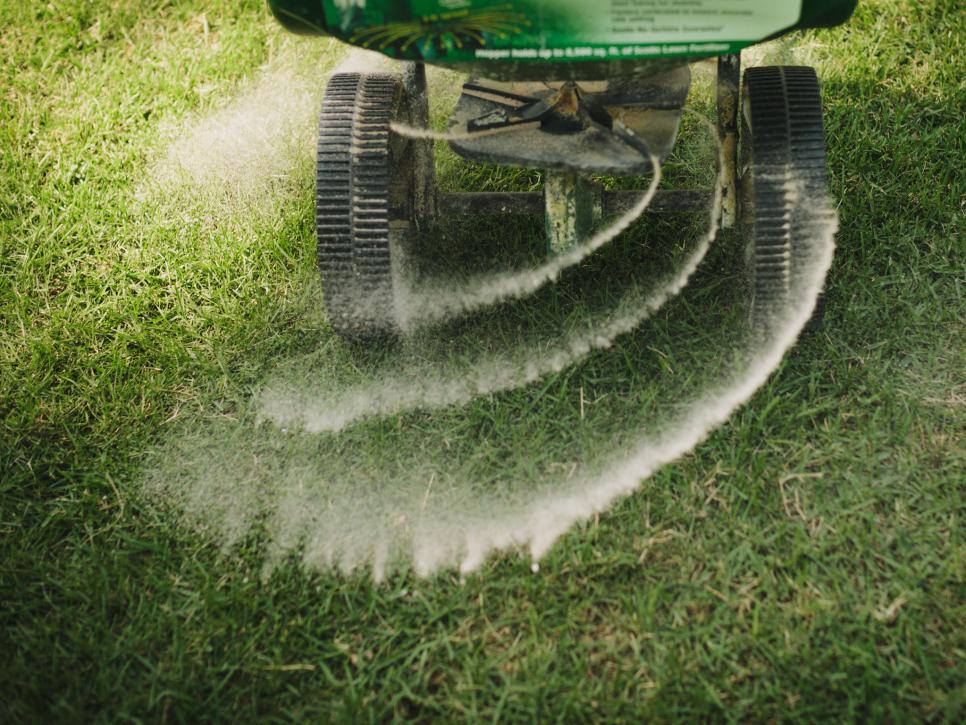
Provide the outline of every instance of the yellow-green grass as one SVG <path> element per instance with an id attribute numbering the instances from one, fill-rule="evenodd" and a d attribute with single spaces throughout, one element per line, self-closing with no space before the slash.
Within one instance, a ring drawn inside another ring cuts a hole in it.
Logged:
<path id="1" fill-rule="evenodd" d="M 464 582 L 453 572 L 424 581 L 404 573 L 376 586 L 365 572 L 349 577 L 305 571 L 293 562 L 260 579 L 264 549 L 256 534 L 229 554 L 143 502 L 137 484 L 145 451 L 188 415 L 241 407 L 277 360 L 336 343 L 316 310 L 310 174 L 297 172 L 266 187 L 274 202 L 237 223 L 205 224 L 203 200 L 172 198 L 148 208 L 140 199 L 174 129 L 229 103 L 261 65 L 294 48 L 332 66 L 336 48 L 286 40 L 260 2 L 121 2 L 6 3 L 0 10 L 0 320 L 0 527 L 0 720 L 45 720 L 550 719 L 961 720 L 966 710 L 966 591 L 964 409 L 964 204 L 966 19 L 956 0 L 864 2 L 848 26 L 802 37 L 824 83 L 833 193 L 842 219 L 824 329 L 801 342 L 757 396 L 688 458 L 663 470 L 642 491 L 557 542 L 536 577 L 517 554 L 493 558 Z M 676 347 L 670 320 L 697 318 L 735 282 L 734 251 L 726 239 L 709 257 L 689 297 L 614 348 L 527 388 L 419 419 L 425 430 L 464 437 L 461 445 L 531 433 L 550 448 L 573 444 L 553 424 L 572 412 L 579 390 L 641 391 Z M 444 183 L 469 188 L 527 188 L 534 175 L 485 171 L 447 155 L 440 163 Z M 399 441 L 388 434 L 394 420 L 358 429 L 354 447 L 376 460 Z M 443 241 L 438 248 L 471 261 L 478 252 Z M 492 223 L 453 233 L 491 239 Z M 591 428 L 588 441 L 618 432 Z M 519 233 L 540 236 L 538 221 Z"/>

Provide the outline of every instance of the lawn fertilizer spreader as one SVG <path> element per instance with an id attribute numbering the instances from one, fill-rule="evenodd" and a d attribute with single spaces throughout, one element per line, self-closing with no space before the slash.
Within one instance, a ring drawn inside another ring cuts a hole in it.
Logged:
<path id="1" fill-rule="evenodd" d="M 275 17 L 292 32 L 329 35 L 402 61 L 399 72 L 336 72 L 327 83 L 319 125 L 316 198 L 317 251 L 328 318 L 337 333 L 351 338 L 397 332 L 398 316 L 393 260 L 399 243 L 429 229 L 441 215 L 475 213 L 545 213 L 548 247 L 555 254 L 578 243 L 603 216 L 630 208 L 638 193 L 604 190 L 590 179 L 594 175 L 631 176 L 650 171 L 673 150 L 691 81 L 690 63 L 716 56 L 717 131 L 721 147 L 719 177 L 722 227 L 738 227 L 747 243 L 752 320 L 765 320 L 784 304 L 810 244 L 808 213 L 826 214 L 826 161 L 821 99 L 815 70 L 799 66 L 751 67 L 741 73 L 741 49 L 798 29 L 833 26 L 847 20 L 857 0 L 358 0 L 268 0 Z M 427 127 L 429 115 L 425 62 L 469 73 L 449 121 L 452 149 L 469 160 L 544 170 L 544 192 L 439 193 L 436 188 L 432 140 L 398 132 L 401 127 Z M 654 197 L 648 211 L 696 210 L 707 206 L 713 193 L 664 189 Z"/>

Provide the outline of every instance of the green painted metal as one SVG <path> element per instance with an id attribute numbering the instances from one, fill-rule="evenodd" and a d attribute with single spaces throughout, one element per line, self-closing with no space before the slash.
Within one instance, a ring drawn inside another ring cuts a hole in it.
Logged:
<path id="1" fill-rule="evenodd" d="M 601 189 L 591 181 L 574 173 L 549 170 L 545 172 L 544 182 L 545 227 L 549 254 L 560 254 L 572 248 L 588 237 L 593 227 L 602 217 L 602 198 Z"/>
<path id="2" fill-rule="evenodd" d="M 856 0 L 703 0 L 667 4 L 646 0 L 514 0 L 271 0 L 267 1 L 274 15 L 290 31 L 306 34 L 327 34 L 351 44 L 376 50 L 392 57 L 448 65 L 529 64 L 545 66 L 576 63 L 654 61 L 659 59 L 713 56 L 736 52 L 741 48 L 797 29 L 832 26 L 845 22 L 855 9 Z M 677 23 L 672 33 L 654 31 L 671 29 L 668 18 Z M 650 22 L 650 30 L 640 32 Z"/>

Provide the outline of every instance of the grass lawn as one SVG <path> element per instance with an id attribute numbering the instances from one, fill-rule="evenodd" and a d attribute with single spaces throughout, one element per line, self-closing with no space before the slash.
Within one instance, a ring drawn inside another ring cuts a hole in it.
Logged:
<path id="1" fill-rule="evenodd" d="M 517 552 L 493 556 L 465 580 L 450 570 L 424 580 L 405 570 L 376 585 L 367 571 L 340 575 L 303 567 L 291 551 L 265 576 L 265 533 L 253 524 L 228 549 L 144 498 L 141 485 L 148 454 L 197 430 L 218 432 L 251 415 L 252 392 L 281 360 L 346 382 L 406 360 L 442 359 L 453 350 L 429 334 L 413 349 L 355 350 L 335 340 L 319 310 L 314 265 L 311 170 L 305 157 L 265 156 L 280 168 L 257 186 L 195 194 L 152 184 L 176 133 L 232 103 L 266 67 L 330 70 L 341 52 L 333 43 L 290 39 L 271 21 L 263 2 L 106 0 L 35 3 L 16 0 L 0 5 L 0 613 L 0 721 L 501 719 L 506 720 L 963 720 L 966 716 L 966 239 L 965 15 L 958 0 L 862 0 L 853 21 L 838 29 L 802 35 L 800 53 L 817 66 L 824 88 L 832 189 L 841 220 L 823 330 L 802 340 L 761 390 L 692 454 L 656 474 L 636 493 L 558 540 L 535 575 Z M 726 234 L 684 294 L 638 331 L 541 381 L 450 408 L 386 415 L 319 442 L 318 453 L 346 467 L 404 476 L 421 460 L 452 465 L 456 474 L 524 480 L 560 460 L 589 458 L 703 379 L 672 371 L 715 364 L 734 287 L 735 238 Z M 602 254 L 529 302 L 502 307 L 445 330 L 470 355 L 481 340 L 511 339 L 520 326 L 551 337 L 557 318 L 574 319 L 636 279 L 634 270 L 672 268 L 683 248 L 647 244 L 670 234 L 661 223 Z M 451 266 L 485 264 L 540 237 L 540 220 L 523 221 L 511 235 L 498 223 L 464 221 L 425 247 Z M 442 184 L 470 188 L 533 188 L 537 174 L 482 169 L 444 153 L 439 166 Z M 666 172 L 671 185 L 690 174 L 685 151 Z M 582 413 L 585 392 L 606 401 L 606 414 Z M 273 110 L 282 117 L 307 111 L 295 104 Z"/>

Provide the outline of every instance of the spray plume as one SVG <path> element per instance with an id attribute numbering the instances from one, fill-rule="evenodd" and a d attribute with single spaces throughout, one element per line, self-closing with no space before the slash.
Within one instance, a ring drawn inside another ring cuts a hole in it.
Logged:
<path id="1" fill-rule="evenodd" d="M 701 384 L 684 409 L 625 428 L 610 447 L 596 451 L 579 475 L 563 474 L 553 461 L 533 469 L 519 460 L 499 476 L 467 439 L 458 407 L 477 397 L 524 386 L 565 368 L 595 349 L 612 345 L 683 288 L 701 262 L 717 230 L 713 222 L 676 272 L 650 290 L 629 289 L 613 313 L 588 318 L 551 347 L 529 347 L 482 357 L 457 377 L 432 370 L 433 360 L 412 375 L 387 377 L 337 389 L 324 401 L 267 387 L 238 422 L 216 417 L 189 422 L 156 451 L 144 471 L 144 489 L 151 498 L 177 510 L 186 523 L 231 547 L 257 530 L 268 539 L 267 571 L 296 552 L 306 566 L 350 571 L 368 566 L 376 580 L 408 562 L 423 576 L 453 565 L 465 572 L 475 571 L 492 551 L 525 547 L 536 562 L 568 528 L 638 488 L 659 467 L 689 452 L 748 399 L 778 365 L 810 315 L 832 257 L 835 213 L 827 206 L 803 217 L 810 220 L 802 232 L 816 252 L 791 290 L 788 307 L 778 313 L 764 335 L 739 337 L 730 369 Z M 447 316 L 533 292 L 624 230 L 650 201 L 661 175 L 656 164 L 650 186 L 632 212 L 572 252 L 535 269 L 480 280 L 468 289 L 440 290 Z M 444 434 L 435 446 L 415 428 L 391 426 L 391 416 L 414 410 L 438 410 L 452 421 L 453 439 Z M 397 436 L 396 444 L 373 451 L 371 434 Z M 224 167 L 214 175 L 229 178 L 249 173 L 244 164 Z M 409 319 L 436 319 L 416 302 Z M 204 168 L 193 173 L 187 168 L 195 183 L 212 177 Z M 281 126 L 269 124 L 263 133 L 287 135 Z M 230 117 L 204 128 L 233 128 Z M 170 158 L 185 158 L 188 142 Z M 193 138 L 218 138 L 205 130 Z M 794 192 L 797 182 L 789 177 L 788 188 Z M 244 101 L 236 107 L 246 116 Z"/>

